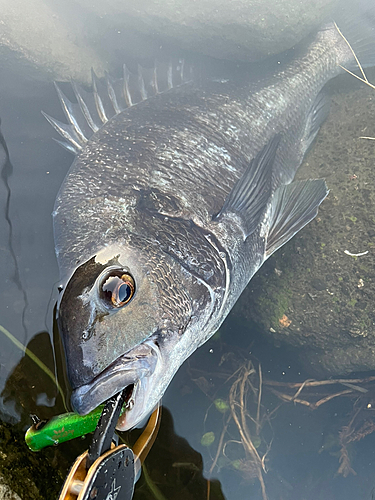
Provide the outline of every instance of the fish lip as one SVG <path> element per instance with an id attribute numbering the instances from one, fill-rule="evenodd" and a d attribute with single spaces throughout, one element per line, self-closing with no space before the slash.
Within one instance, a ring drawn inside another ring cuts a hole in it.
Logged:
<path id="1" fill-rule="evenodd" d="M 142 379 L 151 376 L 155 370 L 158 357 L 155 351 L 156 346 L 146 341 L 139 346 L 134 348 L 118 358 L 90 382 L 73 390 L 71 397 L 71 403 L 75 411 L 81 415 L 86 415 L 108 399 L 130 385 L 137 387 Z"/>

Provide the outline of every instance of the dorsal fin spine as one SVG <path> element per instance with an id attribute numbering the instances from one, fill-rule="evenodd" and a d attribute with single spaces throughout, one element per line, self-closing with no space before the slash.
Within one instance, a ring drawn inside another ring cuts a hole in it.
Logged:
<path id="1" fill-rule="evenodd" d="M 133 105 L 131 96 L 129 88 L 129 72 L 127 67 L 124 63 L 123 68 L 123 84 L 124 98 L 129 108 Z"/>
<path id="2" fill-rule="evenodd" d="M 87 142 L 87 138 L 86 138 L 77 121 L 74 115 L 73 105 L 69 99 L 65 95 L 61 90 L 55 82 L 55 87 L 57 92 L 65 114 L 68 120 L 71 124 L 80 142 L 83 143 Z"/>
<path id="3" fill-rule="evenodd" d="M 139 64 L 138 66 L 138 83 L 141 96 L 142 100 L 146 100 L 147 98 L 147 92 L 146 92 L 144 80 L 142 70 L 142 68 Z"/>
<path id="4" fill-rule="evenodd" d="M 154 67 L 152 79 L 152 86 L 155 92 L 155 94 L 158 94 L 159 92 L 157 76 L 157 69 L 156 64 Z"/>
<path id="5" fill-rule="evenodd" d="M 171 60 L 168 66 L 167 81 L 168 89 L 169 91 L 172 87 L 173 89 L 173 70 L 172 63 Z"/>
<path id="6" fill-rule="evenodd" d="M 184 70 L 185 62 L 183 58 L 180 62 L 180 74 L 181 82 L 185 81 L 184 80 Z"/>
<path id="7" fill-rule="evenodd" d="M 109 76 L 107 72 L 105 74 L 105 79 L 106 81 L 108 94 L 115 113 L 115 114 L 119 114 L 122 110 L 118 104 L 115 92 Z"/>
<path id="8" fill-rule="evenodd" d="M 53 140 L 65 149 L 74 154 L 76 154 L 80 151 L 76 149 L 71 142 L 67 142 L 60 140 L 56 138 L 53 138 Z"/>
<path id="9" fill-rule="evenodd" d="M 72 125 L 65 124 L 51 117 L 42 111 L 43 115 L 47 120 L 63 138 L 70 142 L 76 151 L 77 152 L 81 150 L 83 145 L 78 138 L 74 129 Z"/>
<path id="10" fill-rule="evenodd" d="M 71 82 L 77 101 L 78 102 L 82 112 L 88 124 L 93 131 L 95 133 L 98 129 L 99 131 L 99 127 L 95 122 L 83 98 L 81 94 L 81 91 L 79 87 L 73 79 Z"/>
<path id="11" fill-rule="evenodd" d="M 91 70 L 92 76 L 92 80 L 93 92 L 96 105 L 99 117 L 101 120 L 103 124 L 107 122 L 108 121 L 102 100 L 98 92 L 97 77 L 93 69 Z"/>

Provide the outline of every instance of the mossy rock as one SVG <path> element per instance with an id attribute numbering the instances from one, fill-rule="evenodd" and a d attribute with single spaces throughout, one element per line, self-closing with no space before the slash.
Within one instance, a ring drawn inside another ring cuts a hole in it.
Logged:
<path id="1" fill-rule="evenodd" d="M 57 448 L 47 449 L 39 453 L 34 453 L 27 449 L 24 439 L 24 432 L 19 426 L 15 426 L 2 422 L 0 425 L 0 473 L 1 481 L 17 494 L 24 500 L 36 500 L 57 498 L 60 489 L 64 479 L 64 475 L 61 471 L 61 467 L 67 468 L 68 464 Z"/>
<path id="2" fill-rule="evenodd" d="M 317 218 L 313 221 L 267 261 L 250 283 L 236 307 L 235 312 L 246 319 L 256 323 L 270 340 L 278 345 L 287 344 L 295 347 L 305 365 L 313 374 L 340 375 L 355 371 L 375 370 L 375 193 L 374 189 L 375 141 L 361 139 L 360 135 L 375 137 L 375 91 L 365 86 L 351 91 L 344 87 L 351 81 L 343 79 L 340 87 L 333 87 L 331 113 L 298 173 L 297 178 L 325 178 L 330 192 L 320 209 Z M 366 254 L 355 257 L 350 254 Z"/>

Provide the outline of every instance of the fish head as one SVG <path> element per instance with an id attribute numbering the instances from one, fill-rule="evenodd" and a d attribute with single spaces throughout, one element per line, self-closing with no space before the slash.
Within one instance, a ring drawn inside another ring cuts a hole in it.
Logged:
<path id="1" fill-rule="evenodd" d="M 174 259 L 155 246 L 147 245 L 142 249 L 127 243 L 123 245 L 117 243 L 108 245 L 77 266 L 66 282 L 58 305 L 57 320 L 65 351 L 68 375 L 73 390 L 71 398 L 72 405 L 76 412 L 84 416 L 110 397 L 127 387 L 131 387 L 132 392 L 125 415 L 120 421 L 118 428 L 124 430 L 134 427 L 148 416 L 160 399 L 180 365 L 198 346 L 199 332 L 208 318 L 212 300 L 212 293 Z"/>

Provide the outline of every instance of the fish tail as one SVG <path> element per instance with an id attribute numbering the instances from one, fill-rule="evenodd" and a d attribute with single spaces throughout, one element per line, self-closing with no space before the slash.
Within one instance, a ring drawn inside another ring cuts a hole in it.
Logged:
<path id="1" fill-rule="evenodd" d="M 375 0 L 360 0 L 343 9 L 340 14 L 336 17 L 335 22 L 332 26 L 336 29 L 341 41 L 339 51 L 339 64 L 347 70 L 352 71 L 373 66 L 375 66 Z"/>

